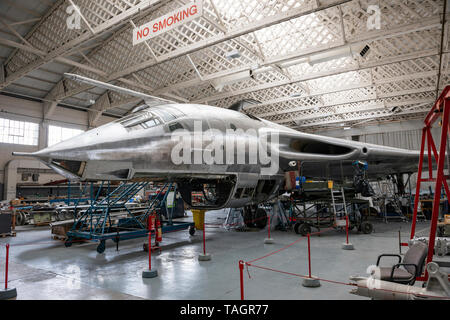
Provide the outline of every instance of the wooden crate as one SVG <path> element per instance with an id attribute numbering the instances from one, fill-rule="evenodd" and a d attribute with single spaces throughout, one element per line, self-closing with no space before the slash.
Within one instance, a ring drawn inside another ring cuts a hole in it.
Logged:
<path id="1" fill-rule="evenodd" d="M 62 221 L 60 222 L 52 223 L 51 226 L 51 234 L 54 239 L 57 238 L 57 239 L 66 238 L 67 234 L 67 232 L 71 229 L 73 225 L 73 221 Z"/>

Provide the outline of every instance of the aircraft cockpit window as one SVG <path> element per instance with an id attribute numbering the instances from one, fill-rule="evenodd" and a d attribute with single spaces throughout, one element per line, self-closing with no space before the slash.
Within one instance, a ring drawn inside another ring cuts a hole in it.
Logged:
<path id="1" fill-rule="evenodd" d="M 183 129 L 183 127 L 180 123 L 176 122 L 175 123 L 169 124 L 169 130 L 172 132 L 178 129 Z"/>
<path id="2" fill-rule="evenodd" d="M 154 110 L 154 111 L 157 115 L 161 117 L 161 118 L 164 122 L 168 122 L 176 119 L 176 117 L 170 113 L 165 110 L 163 110 L 157 109 L 159 110 Z"/>
<path id="3" fill-rule="evenodd" d="M 126 119 L 126 120 L 122 122 L 122 125 L 129 130 L 145 129 L 148 128 L 153 127 L 160 124 L 161 122 L 159 118 L 153 113 L 148 111 L 130 119 Z"/>
<path id="4" fill-rule="evenodd" d="M 143 124 L 143 125 L 145 128 L 149 128 L 157 125 L 161 123 L 160 122 L 157 118 L 153 118 L 155 119 L 152 119 L 144 123 Z"/>
<path id="5" fill-rule="evenodd" d="M 152 111 L 156 113 L 164 122 L 169 122 L 176 119 L 183 117 L 185 114 L 177 109 L 169 106 L 164 106 L 166 107 L 152 108 Z"/>
<path id="6" fill-rule="evenodd" d="M 141 105 L 136 107 L 132 109 L 131 114 L 136 113 L 145 109 L 149 108 L 149 106 L 145 104 L 143 105 Z"/>

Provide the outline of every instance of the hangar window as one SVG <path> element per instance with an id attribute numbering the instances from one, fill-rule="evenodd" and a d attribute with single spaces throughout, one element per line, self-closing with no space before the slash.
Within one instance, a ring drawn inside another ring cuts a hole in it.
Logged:
<path id="1" fill-rule="evenodd" d="M 78 135 L 84 132 L 83 130 L 57 126 L 50 125 L 49 127 L 48 136 L 48 146 L 50 146 L 68 139 Z"/>
<path id="2" fill-rule="evenodd" d="M 17 121 L 1 118 L 0 119 L 0 143 L 20 144 L 25 145 L 38 145 L 38 139 L 39 125 L 35 123 L 21 121 Z"/>

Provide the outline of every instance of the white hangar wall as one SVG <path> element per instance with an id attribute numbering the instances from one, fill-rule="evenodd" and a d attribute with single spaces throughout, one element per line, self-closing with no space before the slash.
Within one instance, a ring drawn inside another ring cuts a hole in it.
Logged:
<path id="1" fill-rule="evenodd" d="M 88 128 L 88 113 L 86 112 L 58 106 L 52 114 L 44 119 L 44 110 L 43 103 L 13 97 L 4 95 L 0 95 L 0 118 L 21 121 L 31 122 L 39 125 L 39 132 L 38 145 L 24 145 L 18 144 L 0 143 L 0 199 L 5 199 L 5 189 L 10 189 L 17 183 L 21 182 L 21 175 L 17 173 L 18 169 L 30 169 L 35 171 L 39 169 L 39 179 L 37 183 L 41 184 L 57 180 L 64 179 L 59 175 L 49 171 L 47 167 L 43 168 L 39 161 L 24 157 L 13 157 L 11 152 L 33 152 L 41 149 L 47 147 L 48 129 L 49 125 L 85 130 Z M 102 116 L 98 122 L 98 126 L 111 121 L 115 119 L 107 116 Z M 5 167 L 7 171 L 9 169 L 13 171 L 8 173 L 8 188 L 5 187 L 6 174 Z M 22 168 L 24 165 L 29 167 Z"/>

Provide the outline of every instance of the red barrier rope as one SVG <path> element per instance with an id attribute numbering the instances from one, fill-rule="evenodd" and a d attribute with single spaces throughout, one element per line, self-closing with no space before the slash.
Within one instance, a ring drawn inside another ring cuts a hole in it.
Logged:
<path id="1" fill-rule="evenodd" d="M 280 249 L 248 262 L 240 261 L 239 262 L 241 300 L 244 300 L 244 287 L 243 272 L 244 264 L 247 268 L 248 276 L 250 280 L 251 277 L 247 267 L 252 267 L 268 271 L 299 277 L 304 279 L 311 278 L 310 236 L 311 235 L 317 235 L 334 228 L 329 228 L 318 232 L 307 235 L 308 243 L 308 265 L 309 275 L 303 275 L 295 273 L 289 272 L 284 271 L 262 266 L 253 264 L 254 262 L 259 261 L 282 251 L 288 248 L 301 241 L 305 237 L 303 237 L 284 247 Z M 364 288 L 369 289 L 368 287 L 364 286 L 359 286 L 355 283 L 338 281 L 315 277 L 317 280 L 333 284 Z M 446 300 L 450 300 L 450 297 L 445 297 L 429 295 L 417 293 L 415 296 L 425 297 Z M 386 292 L 402 294 L 411 294 L 409 293 L 400 291 L 376 288 L 372 288 L 373 290 L 377 290 Z M 347 232 L 347 238 L 348 236 L 348 230 Z"/>
<path id="2" fill-rule="evenodd" d="M 283 274 L 299 277 L 305 279 L 310 277 L 308 276 L 279 270 L 261 266 L 255 265 L 245 262 L 243 263 L 247 266 L 248 266 L 256 268 Z M 369 289 L 367 286 L 359 286 L 355 283 L 332 280 L 321 278 L 315 278 L 321 281 L 330 283 L 335 284 L 355 287 L 359 287 Z M 438 296 L 428 295 L 418 293 L 413 295 L 434 298 L 446 300 L 450 300 L 450 297 L 444 297 Z M 383 291 L 393 293 L 409 294 L 411 293 L 401 291 L 391 290 L 385 289 L 373 288 L 371 289 L 376 290 Z"/>
<path id="3" fill-rule="evenodd" d="M 284 247 L 280 249 L 265 255 L 261 257 L 250 261 L 249 263 L 252 263 L 266 258 L 280 252 L 285 250 L 297 243 L 304 239 L 306 237 L 302 237 L 292 243 L 287 245 Z M 328 229 L 323 229 L 322 231 L 314 233 L 309 234 L 311 235 L 317 235 L 330 230 L 334 228 L 326 228 Z"/>

